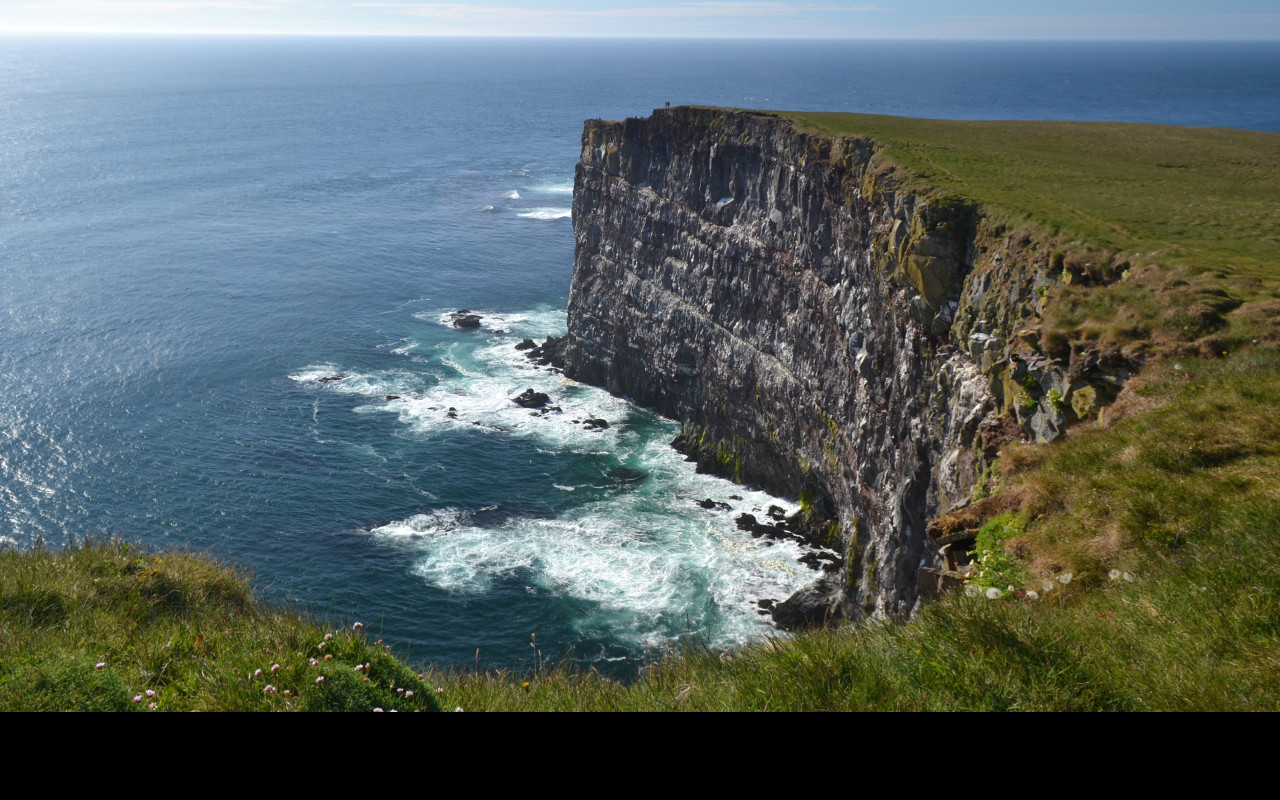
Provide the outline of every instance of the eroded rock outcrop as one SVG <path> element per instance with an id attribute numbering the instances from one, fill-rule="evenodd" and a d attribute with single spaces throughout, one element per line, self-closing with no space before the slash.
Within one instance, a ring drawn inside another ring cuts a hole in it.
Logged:
<path id="1" fill-rule="evenodd" d="M 587 122 L 574 190 L 575 259 L 564 360 L 566 374 L 652 406 L 684 423 L 679 446 L 708 470 L 799 498 L 811 519 L 823 526 L 828 544 L 845 555 L 843 572 L 807 590 L 799 618 L 908 614 L 917 602 L 917 576 L 922 566 L 937 566 L 937 550 L 926 537 L 926 520 L 966 500 L 1000 436 L 1028 434 L 1035 414 L 1061 416 L 1066 392 L 1021 401 L 1027 420 L 1011 430 L 999 415 L 1012 407 L 1007 383 L 1070 387 L 1065 368 L 1016 356 L 1015 331 L 1035 309 L 1035 287 L 1050 267 L 1026 263 L 999 281 L 981 253 L 998 250 L 979 236 L 980 211 L 964 203 L 933 203 L 893 190 L 892 175 L 874 164 L 875 144 L 865 139 L 805 134 L 776 114 L 675 107 L 641 120 Z"/>

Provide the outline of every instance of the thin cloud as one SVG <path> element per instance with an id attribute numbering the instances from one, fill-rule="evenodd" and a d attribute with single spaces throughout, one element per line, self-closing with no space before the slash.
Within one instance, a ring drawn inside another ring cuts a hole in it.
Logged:
<path id="1" fill-rule="evenodd" d="M 558 22 L 611 20 L 710 19 L 756 17 L 792 17 L 809 13 L 875 12 L 886 10 L 874 4 L 846 5 L 791 4 L 776 2 L 699 2 L 670 6 L 646 6 L 606 9 L 539 9 L 511 6 L 483 6 L 455 3 L 408 3 L 368 2 L 356 3 L 357 7 L 379 9 L 394 13 L 443 23 L 462 24 L 484 23 L 499 20 L 508 22 L 523 21 Z"/>
<path id="2" fill-rule="evenodd" d="M 960 37 L 996 34 L 1004 38 L 1070 38 L 1167 38 L 1172 35 L 1198 39 L 1211 32 L 1251 31 L 1260 36 L 1271 36 L 1280 31 L 1280 14 L 1267 13 L 1245 14 L 1185 14 L 1090 14 L 951 16 L 938 19 L 939 29 Z"/>
<path id="3" fill-rule="evenodd" d="M 210 10 L 251 11 L 273 11 L 299 8 L 297 0 L 44 0 L 44 2 L 30 2 L 18 3 L 19 7 L 42 11 L 99 14 L 143 13 L 148 14 L 187 14 Z"/>

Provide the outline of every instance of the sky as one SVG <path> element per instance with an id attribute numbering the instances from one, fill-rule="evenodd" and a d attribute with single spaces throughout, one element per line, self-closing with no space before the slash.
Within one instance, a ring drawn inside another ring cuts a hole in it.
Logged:
<path id="1" fill-rule="evenodd" d="M 1280 40 L 1280 5 L 1274 0 L 1083 0 L 1038 3 L 1033 0 L 875 0 L 871 2 L 768 0 L 497 0 L 467 3 L 402 0 L 0 0 L 0 32 L 487 36 L 927 39 Z"/>

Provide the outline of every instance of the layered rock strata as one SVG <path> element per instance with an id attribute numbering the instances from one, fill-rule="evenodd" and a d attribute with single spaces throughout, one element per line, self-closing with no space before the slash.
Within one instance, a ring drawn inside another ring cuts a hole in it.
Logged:
<path id="1" fill-rule="evenodd" d="M 1016 356 L 1012 333 L 1035 311 L 1035 284 L 1046 279 L 1047 264 L 996 265 L 997 248 L 979 240 L 980 210 L 960 203 L 935 203 L 893 190 L 892 175 L 873 163 L 876 147 L 871 140 L 806 134 L 776 114 L 675 107 L 654 112 L 652 118 L 587 122 L 572 204 L 576 246 L 564 359 L 567 376 L 604 387 L 683 422 L 679 446 L 709 470 L 800 499 L 809 519 L 821 523 L 828 544 L 845 554 L 844 572 L 806 591 L 805 602 L 826 614 L 902 616 L 917 605 L 919 572 L 939 559 L 926 533 L 926 520 L 966 500 L 1000 438 L 1041 427 L 1051 437 L 1065 420 L 1061 397 L 1021 399 L 1022 426 L 1000 419 L 1013 402 L 1004 396 L 1033 381 L 1069 389 L 1066 369 Z"/>

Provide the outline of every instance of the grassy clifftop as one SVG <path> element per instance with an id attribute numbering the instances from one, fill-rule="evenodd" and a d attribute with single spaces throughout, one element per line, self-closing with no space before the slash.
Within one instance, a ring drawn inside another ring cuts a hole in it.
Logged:
<path id="1" fill-rule="evenodd" d="M 825 134 L 866 137 L 881 145 L 883 161 L 901 168 L 899 187 L 926 195 L 955 197 L 982 204 L 1008 224 L 1027 222 L 1120 254 L 1157 254 L 1166 262 L 1206 269 L 1228 269 L 1272 279 L 1280 259 L 1280 135 L 1239 130 L 1110 123 L 932 120 L 852 114 L 785 112 L 802 129 Z"/>
<path id="2" fill-rule="evenodd" d="M 172 711 L 176 710 L 287 711 L 437 710 L 442 699 L 414 672 L 353 626 L 333 628 L 258 601 L 245 577 L 206 556 L 173 552 L 143 552 L 120 541 L 87 543 L 64 550 L 0 551 L 0 711 Z"/>

